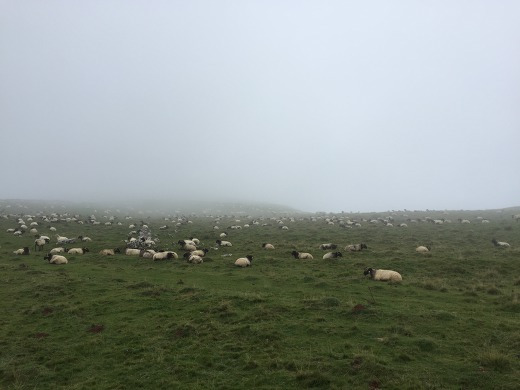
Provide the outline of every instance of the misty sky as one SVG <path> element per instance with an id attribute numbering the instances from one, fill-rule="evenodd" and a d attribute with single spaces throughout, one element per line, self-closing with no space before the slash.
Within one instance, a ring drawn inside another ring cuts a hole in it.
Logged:
<path id="1" fill-rule="evenodd" d="M 48 1 L 0 0 L 0 198 L 95 200 L 103 199 L 184 198 L 273 202 L 308 211 L 378 211 L 404 209 L 485 209 L 520 205 L 520 1 L 245 1 Z"/>

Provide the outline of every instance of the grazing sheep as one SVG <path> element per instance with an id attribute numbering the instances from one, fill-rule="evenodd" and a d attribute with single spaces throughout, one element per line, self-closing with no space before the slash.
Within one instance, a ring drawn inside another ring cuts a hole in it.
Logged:
<path id="1" fill-rule="evenodd" d="M 358 251 L 362 251 L 363 249 L 367 249 L 367 245 L 363 243 L 359 243 L 361 244 L 355 244 L 347 245 L 344 249 L 352 252 Z"/>
<path id="2" fill-rule="evenodd" d="M 268 250 L 274 250 L 275 248 L 272 244 L 268 243 L 263 243 L 262 246 L 263 249 Z"/>
<path id="3" fill-rule="evenodd" d="M 419 246 L 416 248 L 416 252 L 421 253 L 427 253 L 431 251 L 431 246 Z"/>
<path id="4" fill-rule="evenodd" d="M 55 255 L 54 254 L 62 253 L 66 252 L 66 249 L 62 247 L 56 247 L 58 248 L 54 248 L 50 250 L 49 254 Z"/>
<path id="5" fill-rule="evenodd" d="M 170 251 L 165 251 L 167 252 L 159 252 L 154 254 L 153 256 L 153 260 L 155 261 L 160 260 L 171 259 L 173 258 L 178 259 L 178 255 L 174 252 Z"/>
<path id="6" fill-rule="evenodd" d="M 45 244 L 49 242 L 44 239 L 40 238 L 39 238 L 35 240 L 35 251 L 38 250 L 42 250 Z"/>
<path id="7" fill-rule="evenodd" d="M 398 272 L 391 270 L 384 270 L 380 269 L 366 268 L 364 272 L 364 276 L 369 275 L 372 280 L 383 281 L 391 281 L 400 282 L 402 281 L 402 277 Z"/>
<path id="8" fill-rule="evenodd" d="M 338 257 L 342 257 L 342 256 L 341 252 L 328 252 L 330 253 L 326 253 L 323 257 L 323 259 L 333 259 Z"/>
<path id="9" fill-rule="evenodd" d="M 83 255 L 85 253 L 89 252 L 88 248 L 72 248 L 67 251 L 68 254 Z"/>
<path id="10" fill-rule="evenodd" d="M 127 248 L 125 252 L 126 255 L 137 256 L 139 256 L 141 251 L 140 249 Z"/>
<path id="11" fill-rule="evenodd" d="M 44 259 L 49 261 L 50 264 L 58 264 L 56 265 L 63 264 L 68 264 L 68 261 L 66 257 L 59 255 L 54 255 L 48 254 L 48 255 L 44 257 Z"/>
<path id="12" fill-rule="evenodd" d="M 494 247 L 509 248 L 510 246 L 510 244 L 506 242 L 500 242 L 495 239 L 492 239 L 492 243 L 496 246 Z"/>
<path id="13" fill-rule="evenodd" d="M 121 253 L 120 249 L 118 248 L 114 249 L 104 249 L 99 252 L 100 255 L 108 256 L 112 256 L 116 254 L 117 253 Z"/>
<path id="14" fill-rule="evenodd" d="M 309 253 L 300 252 L 296 251 L 292 251 L 291 253 L 294 257 L 296 259 L 313 259 L 313 256 Z"/>
<path id="15" fill-rule="evenodd" d="M 335 244 L 329 243 L 325 243 L 327 244 L 321 244 L 319 247 L 319 249 L 326 250 L 333 249 L 331 250 L 337 249 L 337 245 Z"/>
<path id="16" fill-rule="evenodd" d="M 222 246 L 230 247 L 233 245 L 228 241 L 216 240 L 217 245 Z"/>
<path id="17" fill-rule="evenodd" d="M 252 255 L 248 255 L 244 258 L 239 258 L 234 262 L 235 266 L 243 267 L 247 267 L 252 265 L 251 264 L 253 260 L 253 256 Z"/>
<path id="18" fill-rule="evenodd" d="M 18 255 L 29 255 L 29 247 L 24 247 L 24 248 L 13 251 L 13 254 Z"/>

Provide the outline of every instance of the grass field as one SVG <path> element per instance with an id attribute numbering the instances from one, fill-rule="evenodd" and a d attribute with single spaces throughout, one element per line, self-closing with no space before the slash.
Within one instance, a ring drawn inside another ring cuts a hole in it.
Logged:
<path id="1" fill-rule="evenodd" d="M 69 237 L 90 236 L 93 242 L 71 246 L 87 246 L 91 251 L 84 256 L 68 256 L 69 264 L 55 267 L 42 260 L 45 252 L 54 246 L 53 240 L 43 252 L 35 253 L 33 235 L 14 236 L 5 230 L 18 226 L 14 215 L 0 220 L 0 389 L 240 389 L 244 388 L 285 389 L 315 388 L 342 389 L 519 389 L 520 377 L 520 224 L 511 219 L 511 211 L 447 212 L 409 212 L 335 215 L 361 221 L 361 227 L 348 229 L 326 223 L 325 216 L 295 215 L 293 223 L 286 215 L 267 215 L 258 225 L 231 231 L 227 226 L 248 224 L 254 218 L 223 216 L 216 231 L 214 216 L 190 216 L 191 223 L 174 228 L 172 221 L 135 214 L 129 221 L 124 213 L 66 209 L 72 215 L 79 212 L 83 221 L 93 212 L 102 223 L 105 215 L 115 215 L 122 225 L 96 225 L 67 222 L 45 223 L 35 216 L 40 234 L 56 237 L 47 227 L 55 226 L 59 234 Z M 188 264 L 182 259 L 159 262 L 123 255 L 102 258 L 97 251 L 124 245 L 131 222 L 145 221 L 160 240 L 159 248 L 172 249 L 181 254 L 176 241 L 194 236 L 201 240 L 201 247 L 211 248 L 202 265 Z M 407 228 L 390 227 L 361 220 L 393 215 L 395 225 L 409 218 L 451 218 L 451 224 L 409 223 Z M 403 283 L 372 282 L 362 275 L 365 267 L 391 269 L 401 272 Z M 324 261 L 320 243 L 335 242 L 345 257 Z M 227 231 L 234 247 L 213 249 L 220 232 Z M 233 265 L 235 258 L 254 255 L 253 267 L 241 269 Z M 343 250 L 344 245 L 365 242 L 367 251 L 348 253 Z M 289 253 L 294 250 L 313 253 L 315 260 L 295 260 Z M 29 256 L 18 256 L 11 253 L 24 245 L 32 248 Z M 492 238 L 511 243 L 511 248 L 497 249 L 491 242 Z M 418 245 L 432 245 L 432 251 L 426 255 L 414 252 Z M 282 217 L 289 230 L 281 230 L 275 219 Z M 277 247 L 274 251 L 261 250 L 265 241 Z M 2 212 L 28 214 L 32 211 L 12 209 Z M 457 218 L 468 218 L 472 224 L 458 224 Z M 490 223 L 480 223 L 478 216 L 489 219 Z M 172 226 L 167 230 L 158 230 L 164 223 Z"/>

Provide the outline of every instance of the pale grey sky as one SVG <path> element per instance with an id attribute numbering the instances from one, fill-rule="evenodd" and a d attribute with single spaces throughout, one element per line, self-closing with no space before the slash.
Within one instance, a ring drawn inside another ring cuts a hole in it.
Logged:
<path id="1" fill-rule="evenodd" d="M 180 1 L 0 1 L 0 198 L 63 199 L 195 198 L 274 202 L 309 211 L 379 211 L 397 209 L 483 209 L 520 206 L 520 1 L 513 1 Z"/>

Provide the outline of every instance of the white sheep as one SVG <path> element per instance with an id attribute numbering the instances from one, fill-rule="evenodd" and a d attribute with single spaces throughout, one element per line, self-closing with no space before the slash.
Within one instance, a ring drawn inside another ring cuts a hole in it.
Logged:
<path id="1" fill-rule="evenodd" d="M 84 242 L 90 242 L 93 240 L 89 237 L 79 236 L 78 239 Z"/>
<path id="2" fill-rule="evenodd" d="M 48 254 L 48 255 L 44 257 L 44 259 L 49 261 L 50 264 L 58 264 L 56 265 L 63 264 L 68 264 L 68 261 L 66 257 L 59 255 L 54 255 Z"/>
<path id="3" fill-rule="evenodd" d="M 363 243 L 359 243 L 361 244 L 355 244 L 347 245 L 344 249 L 352 252 L 358 251 L 362 251 L 363 249 L 367 249 L 367 245 Z"/>
<path id="4" fill-rule="evenodd" d="M 196 238 L 192 237 L 191 238 L 190 240 L 191 240 L 196 246 L 200 244 L 200 240 Z"/>
<path id="5" fill-rule="evenodd" d="M 35 250 L 42 250 L 45 244 L 49 242 L 45 239 L 39 238 L 35 240 Z"/>
<path id="6" fill-rule="evenodd" d="M 139 254 L 139 257 L 153 259 L 153 256 L 157 253 L 155 250 L 149 249 L 145 249 L 147 250 L 142 249 Z"/>
<path id="7" fill-rule="evenodd" d="M 324 243 L 326 244 L 321 244 L 319 247 L 319 249 L 326 250 L 332 249 L 333 250 L 337 248 L 337 246 L 336 244 L 328 243 Z"/>
<path id="8" fill-rule="evenodd" d="M 341 252 L 328 252 L 330 253 L 326 253 L 323 257 L 323 259 L 333 259 L 338 257 L 342 257 L 342 256 Z"/>
<path id="9" fill-rule="evenodd" d="M 233 245 L 228 241 L 216 240 L 216 242 L 219 246 L 223 246 L 230 247 Z"/>
<path id="10" fill-rule="evenodd" d="M 154 261 L 158 260 L 173 259 L 171 258 L 178 259 L 178 255 L 175 252 L 171 251 L 167 251 L 165 252 L 158 252 L 153 255 L 153 259 Z"/>
<path id="11" fill-rule="evenodd" d="M 263 243 L 262 246 L 263 249 L 268 250 L 274 250 L 275 248 L 272 244 L 268 243 Z"/>
<path id="12" fill-rule="evenodd" d="M 191 250 L 190 255 L 194 255 L 203 257 L 207 254 L 209 250 L 207 249 L 201 249 L 203 250 L 198 250 L 192 251 Z"/>
<path id="13" fill-rule="evenodd" d="M 291 253 L 294 257 L 296 259 L 313 259 L 313 258 L 312 254 L 303 252 L 293 251 Z"/>
<path id="14" fill-rule="evenodd" d="M 223 232 L 224 233 L 220 233 L 219 237 L 221 238 L 225 238 L 227 235 L 227 233 Z"/>
<path id="15" fill-rule="evenodd" d="M 107 256 L 112 256 L 116 254 L 121 252 L 119 248 L 115 248 L 117 249 L 104 249 L 99 252 L 100 255 Z"/>
<path id="16" fill-rule="evenodd" d="M 496 246 L 494 247 L 509 248 L 510 246 L 510 244 L 506 242 L 500 242 L 495 239 L 492 239 L 492 243 Z"/>
<path id="17" fill-rule="evenodd" d="M 29 253 L 29 247 L 24 247 L 24 248 L 13 251 L 13 254 L 18 255 L 28 255 Z"/>
<path id="18" fill-rule="evenodd" d="M 139 256 L 141 251 L 140 249 L 127 248 L 125 252 L 126 255 L 135 256 Z"/>
<path id="19" fill-rule="evenodd" d="M 203 257 L 198 255 L 194 255 L 187 253 L 186 254 L 190 255 L 188 256 L 187 257 L 187 261 L 190 263 L 196 264 L 200 264 L 203 263 Z"/>
<path id="20" fill-rule="evenodd" d="M 431 246 L 419 246 L 416 248 L 416 252 L 421 253 L 427 253 L 431 251 Z"/>
<path id="21" fill-rule="evenodd" d="M 60 253 L 64 253 L 66 251 L 65 248 L 61 247 L 56 247 L 58 248 L 54 248 L 50 250 L 49 254 L 53 254 L 52 255 Z"/>
<path id="22" fill-rule="evenodd" d="M 244 258 L 239 258 L 234 262 L 235 266 L 243 267 L 247 267 L 252 265 L 251 264 L 253 260 L 253 256 L 252 255 L 248 255 Z"/>
<path id="23" fill-rule="evenodd" d="M 391 270 L 384 270 L 380 269 L 366 268 L 364 272 L 364 276 L 369 275 L 372 280 L 381 281 L 391 281 L 400 282 L 402 281 L 402 277 L 398 272 Z"/>
<path id="24" fill-rule="evenodd" d="M 83 253 L 89 252 L 88 248 L 72 248 L 67 251 L 68 254 L 81 255 L 85 254 Z"/>

